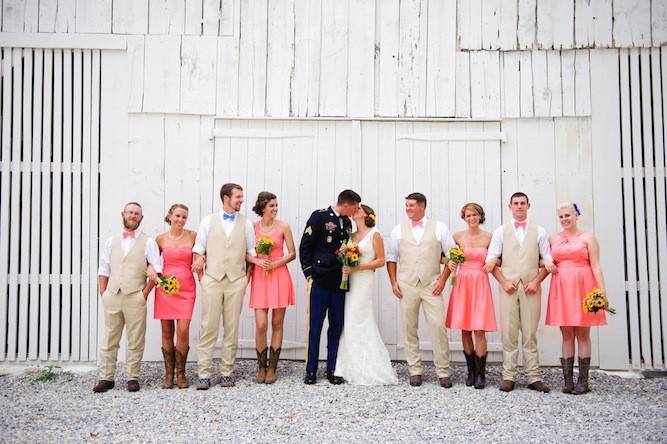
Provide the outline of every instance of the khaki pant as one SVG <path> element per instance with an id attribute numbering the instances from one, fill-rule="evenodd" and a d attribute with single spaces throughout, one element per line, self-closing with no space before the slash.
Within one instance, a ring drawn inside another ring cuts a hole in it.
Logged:
<path id="1" fill-rule="evenodd" d="M 419 284 L 415 286 L 398 282 L 403 296 L 400 300 L 405 340 L 405 353 L 410 375 L 422 375 L 422 368 L 418 332 L 419 310 L 421 304 L 429 327 L 429 331 L 433 345 L 433 356 L 438 378 L 450 376 L 449 359 L 449 346 L 444 321 L 444 305 L 442 296 L 433 296 L 432 291 L 433 285 L 425 285 Z"/>
<path id="2" fill-rule="evenodd" d="M 100 358 L 99 379 L 114 381 L 118 350 L 124 326 L 126 328 L 127 337 L 126 366 L 127 380 L 138 379 L 145 345 L 146 317 L 146 300 L 142 291 L 126 294 L 119 292 L 113 295 L 109 290 L 103 294 L 102 299 L 105 315 L 105 338 L 100 351 Z"/>
<path id="3" fill-rule="evenodd" d="M 525 374 L 529 384 L 541 380 L 541 373 L 539 367 L 539 362 L 537 338 L 537 331 L 540 318 L 541 304 L 541 288 L 534 294 L 526 294 L 521 284 L 518 290 L 510 295 L 501 290 L 500 297 L 500 307 L 503 353 L 503 379 L 516 381 L 517 375 L 518 351 L 518 335 L 521 330 Z"/>
<path id="4" fill-rule="evenodd" d="M 198 372 L 200 378 L 210 378 L 213 370 L 212 359 L 213 351 L 218 338 L 221 315 L 223 320 L 223 340 L 221 352 L 221 366 L 220 371 L 223 376 L 230 376 L 234 367 L 238 343 L 239 320 L 247 281 L 246 276 L 231 282 L 227 276 L 218 281 L 205 274 L 201 280 L 202 290 L 202 305 L 201 334 L 198 349 Z"/>

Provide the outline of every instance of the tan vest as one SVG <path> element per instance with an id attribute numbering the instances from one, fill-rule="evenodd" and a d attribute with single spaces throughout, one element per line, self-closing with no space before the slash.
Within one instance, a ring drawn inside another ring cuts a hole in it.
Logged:
<path id="1" fill-rule="evenodd" d="M 419 243 L 415 239 L 412 233 L 411 227 L 406 223 L 401 224 L 401 238 L 399 241 L 399 258 L 400 266 L 398 270 L 398 277 L 399 281 L 415 286 L 420 283 L 423 285 L 429 285 L 440 275 L 440 260 L 442 249 L 441 244 L 436 237 L 435 232 L 437 224 L 434 220 L 429 220 L 426 224 L 423 235 Z"/>
<path id="2" fill-rule="evenodd" d="M 108 283 L 107 288 L 112 294 L 116 294 L 120 290 L 124 294 L 132 293 L 143 290 L 146 286 L 147 266 L 147 261 L 145 255 L 147 236 L 141 233 L 126 256 L 124 255 L 120 236 L 113 237 L 111 245 L 111 272 Z"/>
<path id="3" fill-rule="evenodd" d="M 215 213 L 210 216 L 210 226 L 206 246 L 206 274 L 216 280 L 221 280 L 227 275 L 232 282 L 246 275 L 246 232 L 245 228 L 246 224 L 246 217 L 238 213 L 235 224 L 229 237 L 226 234 L 221 222 L 219 213 Z"/>
<path id="4" fill-rule="evenodd" d="M 537 225 L 530 223 L 527 225 L 525 238 L 521 247 L 517 241 L 512 221 L 503 225 L 503 237 L 502 260 L 501 270 L 503 275 L 510 281 L 516 282 L 520 279 L 525 283 L 529 282 L 537 275 L 539 267 L 539 254 L 537 230 Z"/>

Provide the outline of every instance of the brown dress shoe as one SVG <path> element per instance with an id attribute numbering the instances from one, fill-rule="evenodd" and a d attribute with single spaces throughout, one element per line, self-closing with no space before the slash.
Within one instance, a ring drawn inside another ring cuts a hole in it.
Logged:
<path id="1" fill-rule="evenodd" d="M 128 380 L 127 383 L 127 388 L 129 392 L 136 392 L 140 390 L 140 386 L 137 380 Z"/>
<path id="2" fill-rule="evenodd" d="M 446 388 L 450 388 L 452 387 L 452 383 L 449 377 L 442 377 L 440 378 L 439 379 L 439 383 L 441 387 Z"/>
<path id="3" fill-rule="evenodd" d="M 549 393 L 550 389 L 541 381 L 536 381 L 528 385 L 528 389 L 532 390 L 545 393 Z"/>
<path id="4" fill-rule="evenodd" d="M 99 380 L 97 384 L 94 386 L 93 391 L 97 393 L 102 393 L 114 388 L 115 384 L 114 381 L 104 380 Z"/>
<path id="5" fill-rule="evenodd" d="M 411 386 L 416 387 L 421 386 L 422 382 L 422 376 L 420 375 L 413 375 L 409 377 L 409 382 Z"/>
<path id="6" fill-rule="evenodd" d="M 510 392 L 514 389 L 514 385 L 515 385 L 514 381 L 503 379 L 500 384 L 499 389 L 500 390 L 506 392 Z"/>

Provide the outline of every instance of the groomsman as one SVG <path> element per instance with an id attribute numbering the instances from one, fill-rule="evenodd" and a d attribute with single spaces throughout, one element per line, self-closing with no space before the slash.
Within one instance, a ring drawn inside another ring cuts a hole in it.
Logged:
<path id="1" fill-rule="evenodd" d="M 500 304 L 503 351 L 503 370 L 502 379 L 499 389 L 506 392 L 513 390 L 517 376 L 518 348 L 518 335 L 521 330 L 523 351 L 524 367 L 529 389 L 541 392 L 548 393 L 550 389 L 542 382 L 538 355 L 537 332 L 541 307 L 541 283 L 548 274 L 545 268 L 540 268 L 540 258 L 547 264 L 552 264 L 552 259 L 547 234 L 543 227 L 533 223 L 527 219 L 527 213 L 530 206 L 528 196 L 520 191 L 511 196 L 509 205 L 512 215 L 512 220 L 499 227 L 494 231 L 486 260 L 485 270 L 492 273 L 501 286 Z M 495 266 L 498 258 L 502 258 L 501 268 Z"/>
<path id="2" fill-rule="evenodd" d="M 387 256 L 387 268 L 394 295 L 400 300 L 405 340 L 405 354 L 408 365 L 410 386 L 420 386 L 422 382 L 422 368 L 418 332 L 419 308 L 423 307 L 433 345 L 433 356 L 440 387 L 451 388 L 449 361 L 449 347 L 444 322 L 444 305 L 441 295 L 446 283 L 445 268 L 441 273 L 440 261 L 442 253 L 447 254 L 453 245 L 453 240 L 445 224 L 425 217 L 427 201 L 423 194 L 415 192 L 405 197 L 405 212 L 409 220 L 394 227 L 391 233 Z"/>
<path id="3" fill-rule="evenodd" d="M 122 233 L 108 238 L 100 252 L 100 261 L 98 271 L 99 289 L 104 309 L 105 323 L 105 337 L 100 350 L 99 380 L 93 389 L 94 392 L 105 392 L 113 388 L 118 351 L 123 329 L 126 328 L 127 340 L 126 363 L 127 387 L 130 392 L 140 391 L 138 380 L 145 342 L 146 320 L 146 300 L 156 280 L 156 274 L 147 279 L 147 270 L 148 264 L 152 265 L 156 273 L 161 273 L 161 265 L 158 247 L 155 240 L 138 231 L 139 226 L 143 218 L 141 204 L 134 202 L 126 204 L 121 214 L 124 228 Z"/>
<path id="4" fill-rule="evenodd" d="M 324 320 L 328 313 L 329 326 L 327 336 L 328 343 L 327 362 L 327 378 L 330 383 L 336 385 L 343 383 L 343 378 L 334 375 L 340 337 L 342 333 L 344 320 L 345 290 L 340 289 L 342 274 L 342 265 L 337 259 L 335 252 L 340 247 L 342 242 L 347 242 L 353 229 L 350 217 L 360 205 L 361 199 L 357 193 L 351 190 L 344 190 L 339 195 L 335 206 L 313 212 L 306 225 L 299 248 L 299 254 L 303 272 L 311 287 L 310 298 L 309 332 L 305 384 L 316 384 L 320 338 Z"/>
<path id="5" fill-rule="evenodd" d="M 202 324 L 200 341 L 198 347 L 198 369 L 199 377 L 198 390 L 206 390 L 210 388 L 213 368 L 212 361 L 213 350 L 218 339 L 221 316 L 224 330 L 221 354 L 221 387 L 231 387 L 235 385 L 231 375 L 234 367 L 237 349 L 239 321 L 245 290 L 247 285 L 246 256 L 256 257 L 254 229 L 251 222 L 239 212 L 244 200 L 243 187 L 233 183 L 226 183 L 221 187 L 220 196 L 223 209 L 203 219 L 198 230 L 193 251 L 195 257 L 192 271 L 203 274 L 201 281 Z"/>

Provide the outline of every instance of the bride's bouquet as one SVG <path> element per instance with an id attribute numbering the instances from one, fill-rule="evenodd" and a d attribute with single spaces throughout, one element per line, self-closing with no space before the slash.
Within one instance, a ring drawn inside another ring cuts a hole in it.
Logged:
<path id="1" fill-rule="evenodd" d="M 359 265 L 359 258 L 361 254 L 360 250 L 357 244 L 351 241 L 342 241 L 340 248 L 336 252 L 337 260 L 344 266 L 355 267 Z M 344 274 L 339 288 L 345 290 L 349 289 L 349 277 Z"/>

